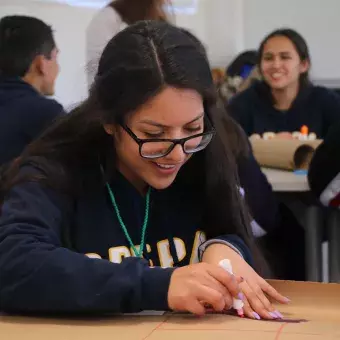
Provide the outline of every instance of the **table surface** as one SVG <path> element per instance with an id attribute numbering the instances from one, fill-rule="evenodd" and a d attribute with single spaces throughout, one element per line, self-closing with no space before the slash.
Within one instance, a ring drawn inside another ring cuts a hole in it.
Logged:
<path id="1" fill-rule="evenodd" d="M 273 191 L 278 192 L 307 192 L 311 190 L 308 183 L 307 175 L 297 175 L 291 171 L 287 171 L 278 169 L 262 168 L 262 171 L 266 176 L 270 184 L 272 185 Z"/>
<path id="2" fill-rule="evenodd" d="M 255 321 L 227 315 L 217 315 L 211 314 L 201 318 L 186 314 L 174 314 L 159 316 L 133 316 L 86 318 L 66 318 L 62 319 L 40 318 L 30 318 L 15 316 L 0 316 L 0 339 L 9 340 L 94 340 L 115 339 L 138 340 L 204 340 L 208 339 L 221 340 L 231 339 L 244 340 L 252 339 L 267 340 L 292 340 L 296 339 L 307 340 L 313 340 L 340 339 L 340 285 L 297 282 L 274 281 L 270 283 L 291 300 L 291 304 L 284 306 L 280 306 L 280 310 L 287 319 L 281 322 L 269 321 Z M 307 322 L 297 322 L 298 319 L 305 319 Z"/>

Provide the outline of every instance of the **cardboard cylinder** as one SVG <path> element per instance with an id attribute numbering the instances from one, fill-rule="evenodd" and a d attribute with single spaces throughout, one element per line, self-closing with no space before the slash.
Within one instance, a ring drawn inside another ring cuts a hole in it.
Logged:
<path id="1" fill-rule="evenodd" d="M 304 141 L 289 139 L 282 139 L 276 138 L 268 140 L 252 138 L 250 140 L 255 157 L 260 166 L 288 170 L 308 170 L 310 162 L 317 147 L 321 144 L 322 140 Z"/>

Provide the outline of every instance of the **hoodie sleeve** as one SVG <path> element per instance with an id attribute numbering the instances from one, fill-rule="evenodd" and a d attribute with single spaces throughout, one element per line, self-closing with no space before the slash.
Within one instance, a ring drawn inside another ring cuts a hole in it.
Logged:
<path id="1" fill-rule="evenodd" d="M 327 89 L 323 89 L 323 101 L 319 101 L 324 104 L 324 116 L 325 120 L 324 129 L 324 136 L 328 136 L 327 135 L 333 125 L 340 121 L 340 97 L 335 91 Z"/>
<path id="2" fill-rule="evenodd" d="M 278 203 L 272 190 L 272 188 L 265 175 L 263 174 L 259 165 L 255 159 L 253 154 L 251 151 L 248 157 L 241 157 L 238 161 L 238 170 L 241 186 L 244 190 L 245 198 L 251 214 L 255 220 L 265 231 L 269 232 L 279 226 L 280 222 Z"/>
<path id="3" fill-rule="evenodd" d="M 340 123 L 336 123 L 330 130 L 323 143 L 319 146 L 314 155 L 309 168 L 308 178 L 311 189 L 325 206 L 329 206 L 340 207 L 340 152 L 339 154 L 340 146 Z"/>
<path id="4" fill-rule="evenodd" d="M 63 248 L 60 238 L 66 199 L 38 183 L 29 182 L 19 185 L 11 190 L 2 207 L 0 222 L 0 310 L 7 312 L 89 313 L 102 312 L 120 313 L 125 312 L 138 312 L 145 309 L 154 310 L 168 310 L 167 293 L 173 269 L 150 268 L 145 260 L 134 258 L 128 258 L 121 264 L 114 264 L 106 260 L 92 259 L 82 254 Z"/>

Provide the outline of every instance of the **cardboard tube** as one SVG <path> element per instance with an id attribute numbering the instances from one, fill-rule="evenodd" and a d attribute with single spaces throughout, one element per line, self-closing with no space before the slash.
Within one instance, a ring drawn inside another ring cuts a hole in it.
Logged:
<path id="1" fill-rule="evenodd" d="M 301 169 L 308 170 L 310 162 L 317 147 L 321 144 L 322 140 L 318 140 L 306 141 L 281 139 L 277 138 L 267 140 L 251 138 L 250 140 L 253 150 L 255 158 L 261 166 L 266 167 L 288 170 L 299 170 Z"/>

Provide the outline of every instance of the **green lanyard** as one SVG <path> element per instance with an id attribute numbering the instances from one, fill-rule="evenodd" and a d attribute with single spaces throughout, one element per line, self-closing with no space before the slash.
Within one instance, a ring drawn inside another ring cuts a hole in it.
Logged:
<path id="1" fill-rule="evenodd" d="M 145 215 L 142 229 L 140 246 L 138 252 L 134 245 L 126 227 L 121 216 L 115 197 L 110 186 L 107 182 L 106 185 L 111 201 L 116 213 L 118 220 L 128 242 L 133 250 L 136 257 L 143 257 L 143 252 L 145 244 L 145 240 L 146 232 L 147 227 L 149 218 L 149 212 L 150 200 L 151 188 L 148 189 L 146 196 Z"/>

